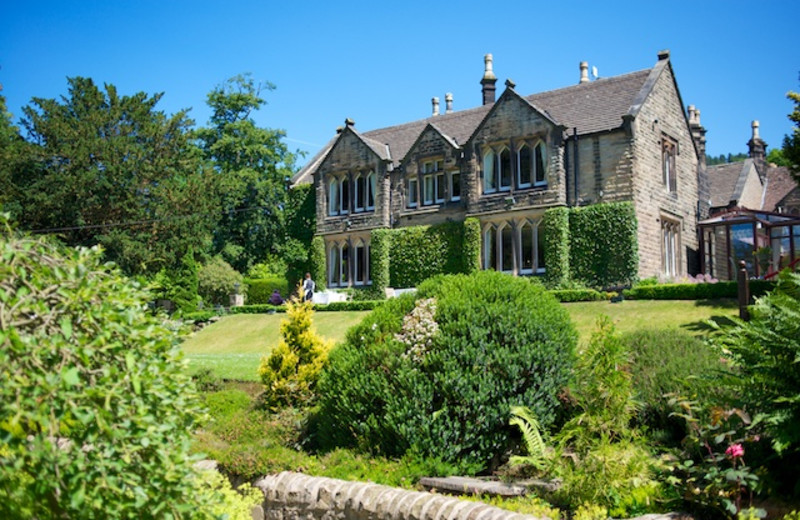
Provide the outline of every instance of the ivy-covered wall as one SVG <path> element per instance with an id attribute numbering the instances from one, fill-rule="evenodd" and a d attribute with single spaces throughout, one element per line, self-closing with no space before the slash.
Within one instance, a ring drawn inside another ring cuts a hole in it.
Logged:
<path id="1" fill-rule="evenodd" d="M 464 222 L 448 222 L 436 225 L 407 227 L 391 230 L 392 240 L 390 267 L 390 286 L 399 288 L 414 287 L 426 279 L 437 274 L 466 272 L 464 258 L 462 254 L 464 239 Z"/>
<path id="2" fill-rule="evenodd" d="M 390 273 L 390 252 L 392 245 L 392 231 L 388 229 L 376 229 L 371 232 L 370 243 L 370 271 L 372 282 L 372 287 L 374 291 L 380 292 L 389 287 Z"/>
<path id="3" fill-rule="evenodd" d="M 311 241 L 310 264 L 310 272 L 315 283 L 318 291 L 326 290 L 327 283 L 326 254 L 324 240 L 321 236 L 316 236 Z"/>
<path id="4" fill-rule="evenodd" d="M 633 204 L 629 202 L 617 202 L 569 209 L 569 267 L 572 280 L 578 281 L 593 287 L 607 287 L 632 283 L 637 279 L 638 266 L 637 220 Z"/>
<path id="5" fill-rule="evenodd" d="M 570 271 L 569 257 L 570 247 L 569 209 L 562 207 L 546 210 L 542 219 L 541 230 L 543 234 L 545 265 L 544 283 L 547 287 L 558 287 L 569 281 Z"/>
<path id="6" fill-rule="evenodd" d="M 481 230 L 480 221 L 476 218 L 468 218 L 463 222 L 464 230 L 462 249 L 463 273 L 467 274 L 479 271 L 481 268 Z"/>

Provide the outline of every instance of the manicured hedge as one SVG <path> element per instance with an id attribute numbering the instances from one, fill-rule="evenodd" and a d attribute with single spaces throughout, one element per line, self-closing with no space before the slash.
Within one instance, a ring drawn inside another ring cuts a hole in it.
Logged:
<path id="1" fill-rule="evenodd" d="M 462 261 L 463 263 L 461 272 L 468 274 L 481 271 L 481 230 L 480 221 L 476 218 L 467 218 L 464 222 L 464 226 L 462 248 Z"/>
<path id="2" fill-rule="evenodd" d="M 592 289 L 568 289 L 564 290 L 553 290 L 547 291 L 561 302 L 599 301 L 610 299 L 615 293 L 602 292 Z"/>
<path id="3" fill-rule="evenodd" d="M 570 263 L 571 278 L 594 287 L 606 287 L 629 284 L 636 280 L 638 269 L 637 221 L 633 204 L 629 202 L 622 202 L 595 205 L 571 209 L 569 217 L 570 239 Z"/>
<path id="4" fill-rule="evenodd" d="M 463 251 L 464 245 L 464 222 L 448 222 L 430 226 L 414 226 L 391 230 L 390 286 L 403 288 L 414 287 L 434 275 L 448 273 L 461 273 L 473 266 L 465 267 Z"/>
<path id="5" fill-rule="evenodd" d="M 385 302 L 381 300 L 363 300 L 361 301 L 354 301 L 334 302 L 327 304 L 315 304 L 313 307 L 315 311 L 355 311 L 372 310 Z M 285 305 L 276 306 L 268 304 L 260 304 L 258 305 L 247 305 L 236 307 L 232 307 L 229 312 L 232 314 L 261 314 L 275 312 L 285 312 L 286 308 Z"/>
<path id="6" fill-rule="evenodd" d="M 213 317 L 218 315 L 218 313 L 213 311 L 197 311 L 195 312 L 187 313 L 183 314 L 182 319 L 187 322 L 205 322 L 209 321 Z"/>
<path id="7" fill-rule="evenodd" d="M 560 207 L 547 210 L 543 216 L 539 231 L 543 233 L 544 253 L 546 267 L 544 275 L 544 282 L 547 287 L 555 287 L 569 280 L 570 231 L 569 226 L 569 212 L 567 208 Z"/>
<path id="8" fill-rule="evenodd" d="M 623 295 L 628 299 L 651 300 L 688 300 L 734 298 L 738 298 L 738 288 L 736 282 L 730 282 L 683 284 L 678 283 L 638 286 L 623 291 Z M 773 289 L 777 285 L 773 282 L 760 280 L 749 281 L 751 296 L 756 297 L 762 296 Z"/>
<path id="9" fill-rule="evenodd" d="M 267 304 L 274 290 L 278 290 L 283 298 L 290 297 L 288 283 L 286 279 L 282 277 L 270 277 L 261 279 L 245 279 L 244 282 L 246 289 L 247 300 L 248 305 L 254 305 Z"/>

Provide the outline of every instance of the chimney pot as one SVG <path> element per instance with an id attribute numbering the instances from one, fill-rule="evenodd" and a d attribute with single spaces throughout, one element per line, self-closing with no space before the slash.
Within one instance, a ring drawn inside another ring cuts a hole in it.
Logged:
<path id="1" fill-rule="evenodd" d="M 584 83 L 589 82 L 588 71 L 588 62 L 584 61 L 582 61 L 579 66 L 580 68 L 580 78 L 579 83 Z"/>
<path id="2" fill-rule="evenodd" d="M 439 114 L 439 98 L 437 97 L 433 97 L 432 100 L 432 116 L 438 116 Z"/>
<path id="3" fill-rule="evenodd" d="M 445 95 L 446 109 L 446 113 L 450 113 L 453 112 L 453 94 L 451 93 L 446 93 Z"/>
<path id="4" fill-rule="evenodd" d="M 485 64 L 485 69 L 483 77 L 480 82 L 482 86 L 482 104 L 485 105 L 490 104 L 495 102 L 495 93 L 496 89 L 495 84 L 497 79 L 492 69 L 493 59 L 492 54 L 486 54 L 484 58 Z"/>
<path id="5" fill-rule="evenodd" d="M 491 53 L 487 53 L 484 58 L 485 66 L 485 70 L 484 74 L 483 79 L 488 80 L 495 80 L 497 79 L 493 71 L 493 57 Z"/>
<path id="6" fill-rule="evenodd" d="M 759 133 L 759 128 L 760 124 L 758 120 L 753 120 L 751 124 L 752 128 L 752 136 L 753 140 L 758 139 L 760 138 Z"/>
<path id="7" fill-rule="evenodd" d="M 670 55 L 670 53 L 669 49 L 665 49 L 658 52 L 657 56 L 659 61 L 669 59 Z"/>

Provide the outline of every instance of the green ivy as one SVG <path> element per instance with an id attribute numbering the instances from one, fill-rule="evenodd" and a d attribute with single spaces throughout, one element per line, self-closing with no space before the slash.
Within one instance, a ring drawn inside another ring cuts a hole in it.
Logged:
<path id="1" fill-rule="evenodd" d="M 316 291 L 321 291 L 325 290 L 327 283 L 326 258 L 324 239 L 319 236 L 315 236 L 311 242 L 310 269 L 311 274 L 316 286 Z"/>
<path id="2" fill-rule="evenodd" d="M 473 273 L 481 270 L 481 232 L 480 221 L 476 218 L 467 218 L 464 222 L 464 232 L 462 246 L 463 272 L 467 274 Z"/>
<path id="3" fill-rule="evenodd" d="M 544 276 L 544 282 L 547 287 L 556 287 L 568 281 L 570 265 L 569 260 L 570 248 L 569 209 L 562 207 L 557 207 L 545 211 L 542 221 L 541 228 L 544 244 L 544 253 L 546 268 Z"/>
<path id="4" fill-rule="evenodd" d="M 370 270 L 372 281 L 372 287 L 377 291 L 382 291 L 389 286 L 390 276 L 390 253 L 392 242 L 392 235 L 390 230 L 386 229 L 376 229 L 371 232 L 370 245 Z"/>
<path id="5" fill-rule="evenodd" d="M 571 209 L 569 216 L 570 254 L 569 265 L 572 278 L 583 282 L 590 286 L 601 287 L 630 284 L 635 281 L 638 271 L 637 221 L 633 204 L 629 202 L 601 204 Z"/>

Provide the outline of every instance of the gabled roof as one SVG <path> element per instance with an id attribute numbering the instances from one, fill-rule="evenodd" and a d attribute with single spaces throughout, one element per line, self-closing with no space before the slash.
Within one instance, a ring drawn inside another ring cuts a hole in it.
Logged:
<path id="1" fill-rule="evenodd" d="M 652 84 L 668 64 L 670 60 L 660 60 L 654 68 L 588 82 L 564 88 L 522 97 L 529 104 L 556 124 L 569 128 L 577 128 L 578 134 L 582 135 L 613 130 L 623 125 L 623 116 L 634 115 L 652 88 Z M 383 159 L 391 161 L 393 166 L 399 165 L 423 131 L 431 124 L 446 138 L 459 146 L 463 146 L 473 134 L 495 103 L 464 110 L 438 115 L 403 124 L 369 131 L 359 134 L 364 142 Z M 335 137 L 303 167 L 293 178 L 293 183 L 310 182 L 312 174 L 319 166 L 335 143 Z M 378 152 L 382 146 L 388 149 L 382 153 Z"/>
<path id="2" fill-rule="evenodd" d="M 738 205 L 743 192 L 748 175 L 755 167 L 753 160 L 749 158 L 747 160 L 711 166 L 707 167 L 707 172 L 710 186 L 711 200 L 711 207 L 726 207 L 731 203 Z"/>
<path id="3" fill-rule="evenodd" d="M 765 195 L 763 207 L 764 211 L 776 211 L 777 207 L 780 203 L 792 190 L 800 188 L 791 175 L 788 168 L 772 166 L 768 168 L 766 177 L 765 190 Z"/>
<path id="4" fill-rule="evenodd" d="M 401 157 L 399 162 L 405 162 L 408 154 L 414 148 L 425 133 L 429 129 L 435 132 L 450 146 L 454 149 L 458 149 L 459 145 L 456 140 L 445 133 L 436 125 L 433 123 L 429 122 L 417 136 L 408 149 L 405 155 Z"/>

